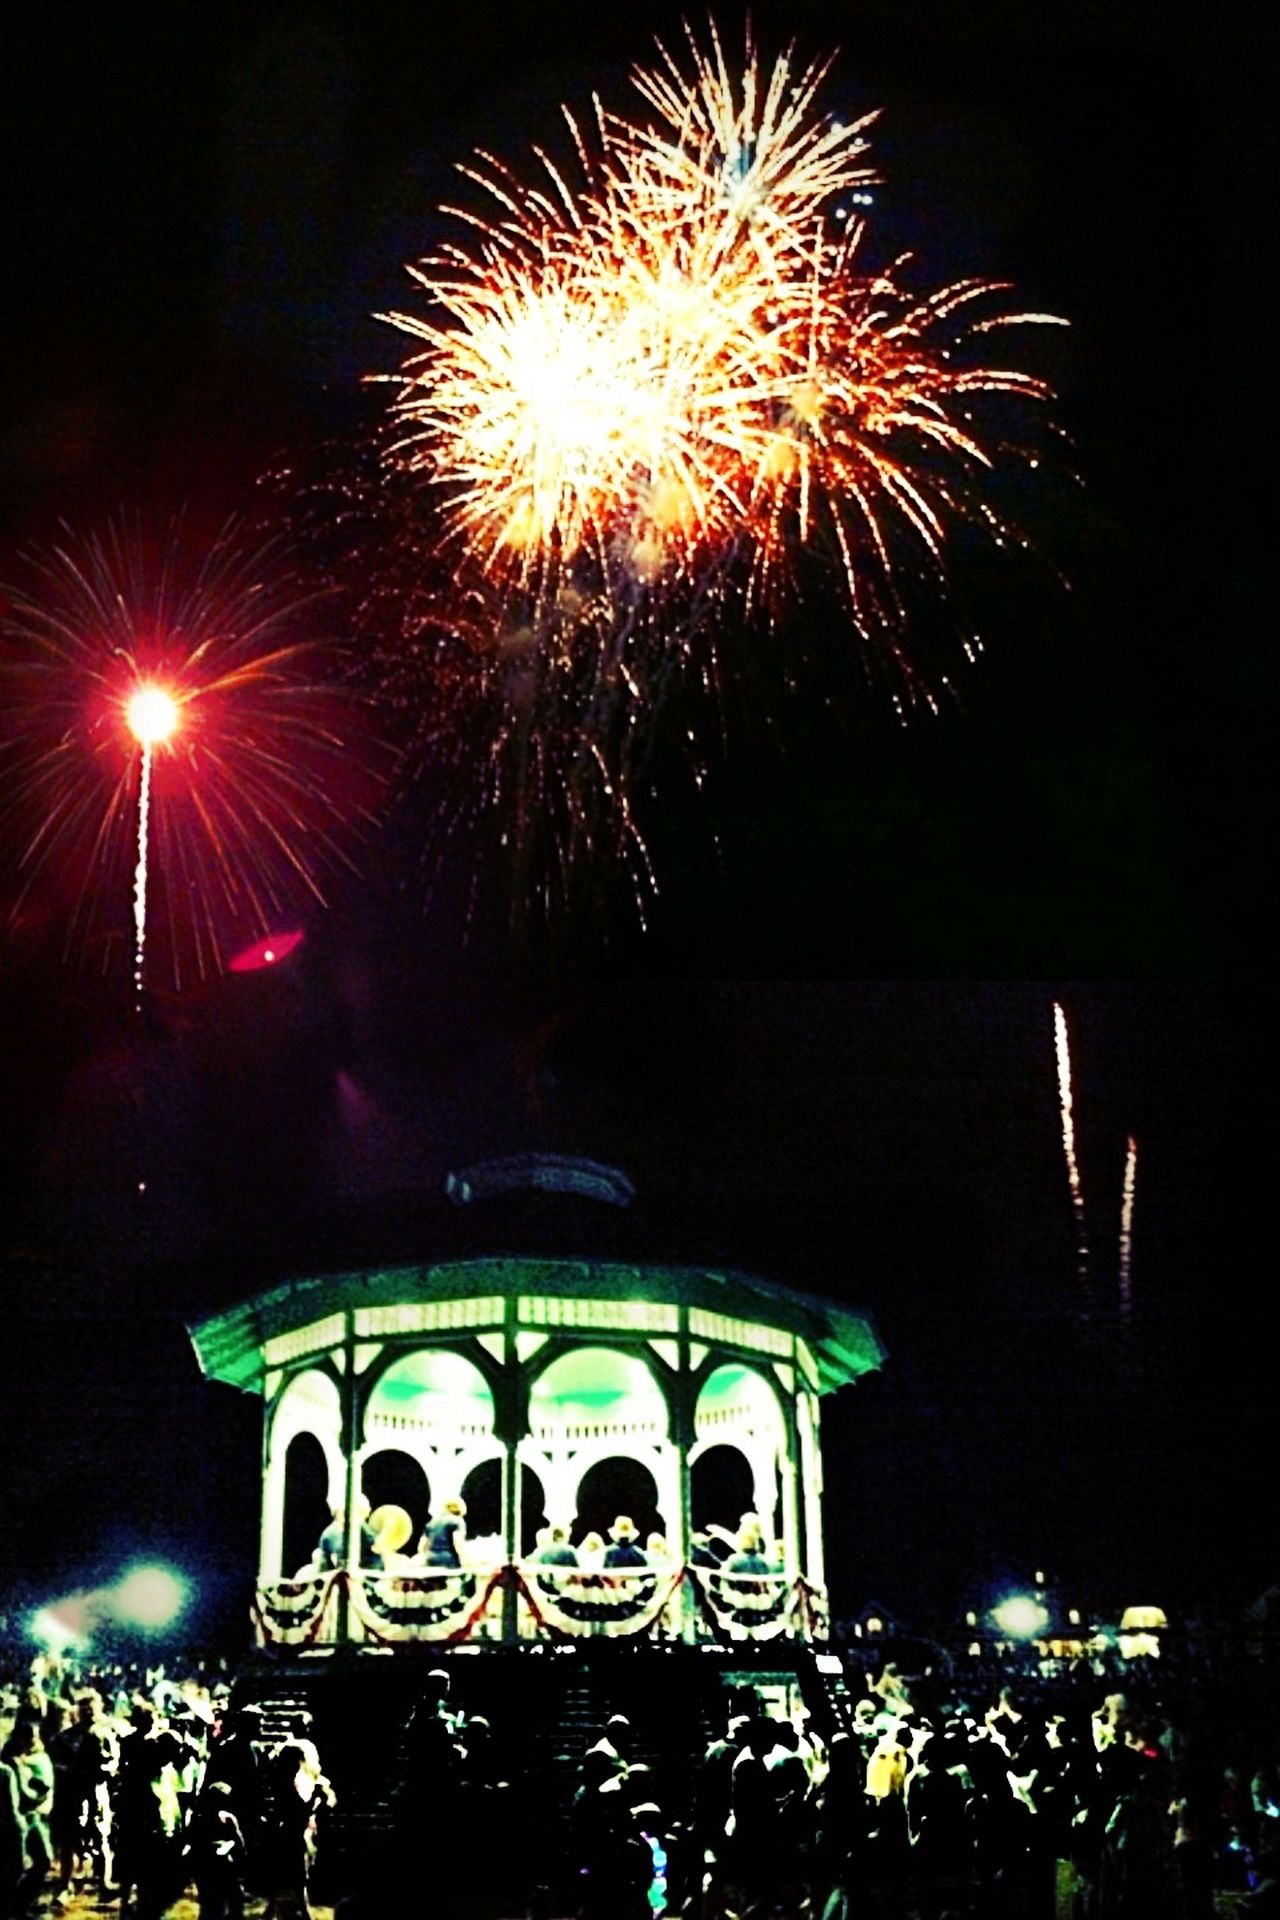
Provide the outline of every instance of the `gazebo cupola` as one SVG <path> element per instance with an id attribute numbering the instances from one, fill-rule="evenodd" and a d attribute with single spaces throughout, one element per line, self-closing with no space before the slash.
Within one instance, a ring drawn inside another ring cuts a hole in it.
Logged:
<path id="1" fill-rule="evenodd" d="M 734 1269 L 506 1250 L 423 1262 L 326 1272 L 294 1278 L 190 1330 L 205 1375 L 262 1396 L 264 1411 L 260 1559 L 255 1609 L 262 1641 L 317 1645 L 650 1632 L 684 1638 L 821 1637 L 825 1619 L 820 1398 L 883 1363 L 883 1351 L 869 1316 Z M 483 1217 L 476 1201 L 515 1191 L 571 1195 L 604 1209 L 629 1207 L 633 1190 L 622 1174 L 591 1161 L 531 1154 L 451 1174 L 445 1189 L 456 1206 Z M 426 1563 L 415 1549 L 435 1518 L 464 1509 L 459 1568 Z M 594 1539 L 606 1540 L 620 1518 L 632 1524 L 645 1561 L 628 1569 L 600 1565 Z M 746 1517 L 767 1566 L 734 1571 L 732 1535 Z M 548 1565 L 542 1554 L 551 1529 L 562 1529 L 580 1564 Z M 313 1551 L 332 1515 L 327 1553 Z M 710 1528 L 719 1565 L 699 1538 Z"/>

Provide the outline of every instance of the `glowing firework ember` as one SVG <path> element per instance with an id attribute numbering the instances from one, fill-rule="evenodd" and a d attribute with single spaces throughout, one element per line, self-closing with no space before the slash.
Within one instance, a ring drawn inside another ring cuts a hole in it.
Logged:
<path id="1" fill-rule="evenodd" d="M 741 78 L 732 75 L 713 27 L 709 54 L 690 36 L 691 73 L 660 46 L 658 64 L 632 76 L 647 111 L 635 124 L 597 105 L 589 128 L 570 120 L 582 185 L 540 154 L 541 181 L 526 187 L 489 155 L 462 171 L 488 194 L 494 218 L 470 221 L 469 237 L 409 269 L 430 301 L 429 312 L 382 315 L 420 344 L 393 381 L 391 460 L 424 481 L 430 502 L 424 526 L 449 587 L 409 624 L 447 680 L 466 662 L 483 706 L 513 680 L 524 717 L 496 726 L 489 799 L 512 796 L 526 818 L 556 804 L 543 776 L 568 774 L 569 839 L 592 842 L 587 793 L 607 803 L 609 849 L 648 859 L 632 803 L 656 708 L 676 674 L 714 683 L 716 643 L 731 608 L 778 617 L 808 553 L 828 563 L 862 641 L 886 644 L 911 692 L 933 703 L 900 643 L 904 578 L 922 571 L 940 584 L 951 526 L 967 518 L 1001 541 L 1012 534 L 979 486 L 1009 447 L 982 435 L 974 414 L 991 397 L 1046 400 L 1043 381 L 988 359 L 983 350 L 994 330 L 1054 316 L 1000 310 L 1001 283 L 970 279 L 923 296 L 907 291 L 901 261 L 877 270 L 863 265 L 865 232 L 846 207 L 873 176 L 865 161 L 867 120 L 844 126 L 816 106 L 826 66 L 761 65 L 749 39 Z"/>
<path id="2" fill-rule="evenodd" d="M 1121 1204 L 1118 1271 L 1119 1279 L 1119 1306 L 1122 1319 L 1128 1321 L 1131 1305 L 1131 1254 L 1136 1182 L 1137 1146 L 1135 1136 L 1129 1135 L 1127 1145 Z"/>
<path id="3" fill-rule="evenodd" d="M 149 685 L 140 688 L 128 699 L 125 710 L 129 727 L 145 750 L 169 737 L 177 723 L 178 711 L 173 699 L 163 688 Z"/>
<path id="4" fill-rule="evenodd" d="M 172 978 L 218 966 L 230 940 L 260 934 L 297 891 L 321 899 L 320 872 L 333 861 L 347 862 L 353 820 L 367 810 L 369 781 L 351 757 L 355 717 L 325 675 L 334 649 L 316 633 L 317 595 L 300 591 L 276 542 L 247 542 L 233 526 L 195 554 L 176 530 L 165 551 L 153 553 L 137 530 L 120 524 L 100 538 L 65 535 L 59 546 L 27 557 L 27 582 L 6 588 L 0 608 L 3 698 L 0 761 L 5 777 L 5 813 L 18 823 L 19 883 L 13 917 L 65 912 L 69 942 L 100 940 L 104 967 L 118 938 L 109 921 L 135 818 L 134 985 L 142 993 L 149 893 L 160 895 Z"/>
<path id="5" fill-rule="evenodd" d="M 1082 1186 L 1075 1147 L 1070 1051 L 1065 1014 L 1061 1005 L 1054 1002 L 1055 1046 L 1064 1155 L 1075 1224 L 1077 1259 L 1077 1278 L 1083 1282 L 1087 1276 L 1088 1248 Z"/>

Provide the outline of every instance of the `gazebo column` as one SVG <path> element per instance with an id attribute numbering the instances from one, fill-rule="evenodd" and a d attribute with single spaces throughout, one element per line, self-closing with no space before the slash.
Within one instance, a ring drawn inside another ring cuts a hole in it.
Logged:
<path id="1" fill-rule="evenodd" d="M 822 1463 L 817 1424 L 818 1415 L 816 1402 L 802 1389 L 797 1404 L 805 1531 L 805 1553 L 801 1567 L 812 1586 L 825 1591 L 825 1572 L 821 1512 L 822 1490 Z"/>
<path id="2" fill-rule="evenodd" d="M 521 1473 L 519 1455 L 520 1442 L 527 1425 L 527 1389 L 517 1357 L 516 1301 L 512 1297 L 507 1300 L 503 1365 L 494 1398 L 494 1432 L 502 1447 L 502 1531 L 504 1567 L 511 1569 L 518 1563 L 521 1531 L 520 1502 Z M 510 1645 L 518 1640 L 518 1595 L 514 1579 L 508 1572 L 504 1594 L 502 1639 Z"/>
<path id="3" fill-rule="evenodd" d="M 793 1384 L 792 1390 L 783 1397 L 782 1406 L 785 1434 L 785 1450 L 780 1460 L 783 1519 L 784 1569 L 789 1581 L 794 1581 L 803 1566 L 806 1543 L 804 1535 L 804 1516 L 802 1496 L 803 1481 Z"/>
<path id="4" fill-rule="evenodd" d="M 693 1576 L 688 1573 L 692 1511 L 690 1455 L 696 1442 L 696 1411 L 697 1389 L 690 1362 L 687 1308 L 681 1307 L 679 1321 L 679 1366 L 674 1380 L 672 1422 L 676 1460 L 677 1512 L 675 1518 L 675 1537 L 670 1542 L 674 1561 L 686 1569 L 686 1577 L 681 1590 L 680 1619 L 680 1637 L 687 1642 L 695 1641 L 699 1616 L 698 1601 L 691 1584 Z"/>
<path id="5" fill-rule="evenodd" d="M 679 1562 L 681 1544 L 687 1530 L 681 1499 L 681 1459 L 679 1446 L 668 1438 L 655 1447 L 652 1463 L 657 1494 L 657 1504 L 662 1520 L 665 1536 L 674 1561 Z"/>
<path id="6" fill-rule="evenodd" d="M 753 1438 L 748 1441 L 736 1443 L 747 1457 L 752 1479 L 754 1510 L 760 1517 L 770 1544 L 779 1534 L 778 1499 L 779 1495 L 777 1445 L 770 1437 Z M 785 1511 L 781 1523 L 785 1533 L 788 1523 Z"/>
<path id="7" fill-rule="evenodd" d="M 264 1435 L 264 1463 L 259 1562 L 259 1584 L 263 1586 L 273 1585 L 280 1579 L 282 1561 L 285 1476 L 287 1448 L 278 1445 L 274 1432 L 274 1415 L 268 1413 Z"/>
<path id="8" fill-rule="evenodd" d="M 346 1332 L 340 1406 L 341 1410 L 340 1448 L 343 1478 L 342 1495 L 345 1546 L 344 1563 L 347 1578 L 340 1579 L 336 1636 L 338 1644 L 345 1644 L 350 1636 L 350 1578 L 359 1578 L 363 1544 L 363 1522 L 356 1469 L 356 1457 L 359 1449 L 362 1412 L 362 1398 L 355 1362 L 354 1317 L 349 1311 L 346 1316 Z"/>
<path id="9" fill-rule="evenodd" d="M 546 1466 L 543 1480 L 544 1490 L 544 1510 L 548 1526 L 562 1526 L 570 1533 L 577 1515 L 577 1494 L 579 1479 L 576 1460 L 570 1453 L 558 1449 L 547 1451 L 545 1456 Z"/>
<path id="10" fill-rule="evenodd" d="M 794 1459 L 788 1457 L 780 1461 L 782 1520 L 784 1556 L 783 1569 L 789 1580 L 794 1580 L 801 1567 L 802 1542 L 800 1537 L 801 1515 L 797 1484 L 797 1471 Z"/>

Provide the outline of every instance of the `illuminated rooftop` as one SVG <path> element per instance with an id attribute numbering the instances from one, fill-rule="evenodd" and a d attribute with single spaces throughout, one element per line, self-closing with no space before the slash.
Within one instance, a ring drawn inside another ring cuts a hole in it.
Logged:
<path id="1" fill-rule="evenodd" d="M 739 1271 L 670 1265 L 627 1265 L 606 1261 L 503 1255 L 483 1258 L 354 1270 L 295 1278 L 192 1327 L 191 1336 L 204 1374 L 247 1391 L 261 1392 L 275 1342 L 351 1311 L 401 1307 L 409 1303 L 473 1303 L 466 1320 L 477 1327 L 486 1317 L 496 1327 L 506 1323 L 509 1301 L 518 1320 L 532 1320 L 546 1299 L 624 1303 L 630 1306 L 687 1307 L 731 1322 L 764 1323 L 805 1341 L 816 1365 L 818 1391 L 825 1394 L 881 1366 L 886 1355 L 870 1316 Z"/>

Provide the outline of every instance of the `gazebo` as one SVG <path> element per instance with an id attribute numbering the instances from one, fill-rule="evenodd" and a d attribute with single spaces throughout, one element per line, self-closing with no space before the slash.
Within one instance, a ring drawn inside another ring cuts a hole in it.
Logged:
<path id="1" fill-rule="evenodd" d="M 711 1644 L 826 1638 L 820 1399 L 881 1365 L 885 1354 L 869 1316 L 734 1268 L 503 1251 L 301 1275 L 192 1326 L 190 1334 L 204 1375 L 263 1398 L 260 1557 L 253 1607 L 258 1644 L 286 1650 L 512 1643 L 628 1636 Z M 525 1155 L 451 1173 L 445 1192 L 458 1209 L 503 1192 L 570 1194 L 608 1208 L 628 1208 L 633 1189 L 618 1170 L 567 1156 Z M 458 1568 L 425 1564 L 413 1546 L 434 1518 L 461 1507 L 467 1516 Z M 603 1564 L 591 1548 L 620 1522 L 638 1535 L 644 1563 L 626 1569 Z M 743 1525 L 758 1537 L 766 1569 L 734 1570 L 732 1536 Z M 557 1565 L 544 1552 L 554 1529 L 575 1551 Z M 742 1494 L 739 1512 L 725 1512 L 726 1486 Z M 331 1520 L 325 1552 L 315 1548 L 326 1518 Z"/>

